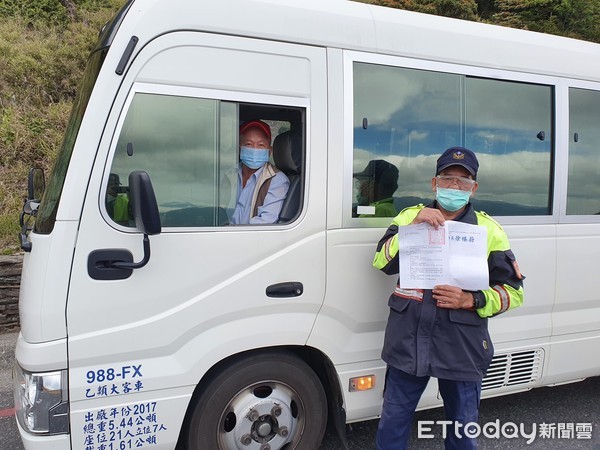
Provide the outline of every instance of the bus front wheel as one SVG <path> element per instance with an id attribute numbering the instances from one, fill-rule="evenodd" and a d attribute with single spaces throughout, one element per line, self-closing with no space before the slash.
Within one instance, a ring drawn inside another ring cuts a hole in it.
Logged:
<path id="1" fill-rule="evenodd" d="M 188 450 L 198 450 L 212 448 L 221 450 L 240 449 L 248 450 L 311 449 L 318 448 L 324 434 L 327 418 L 327 401 L 321 382 L 312 369 L 302 360 L 290 352 L 276 351 L 246 357 L 230 363 L 202 389 L 202 393 L 195 405 L 191 418 L 188 435 Z"/>

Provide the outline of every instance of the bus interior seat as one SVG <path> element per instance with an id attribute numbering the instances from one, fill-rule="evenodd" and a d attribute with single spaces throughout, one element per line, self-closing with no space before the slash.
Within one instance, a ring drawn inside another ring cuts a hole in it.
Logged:
<path id="1" fill-rule="evenodd" d="M 273 143 L 273 157 L 275 165 L 278 169 L 285 173 L 289 180 L 290 186 L 282 207 L 278 222 L 283 223 L 289 222 L 295 218 L 299 212 L 302 202 L 302 135 L 292 130 L 281 133 L 277 136 Z"/>

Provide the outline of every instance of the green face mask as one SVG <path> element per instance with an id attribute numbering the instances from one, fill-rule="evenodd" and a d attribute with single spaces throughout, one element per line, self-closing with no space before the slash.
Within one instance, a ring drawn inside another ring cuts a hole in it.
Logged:
<path id="1" fill-rule="evenodd" d="M 437 187 L 436 192 L 436 199 L 440 205 L 443 209 L 450 212 L 454 212 L 459 210 L 465 206 L 468 202 L 471 195 L 471 191 L 464 191 L 456 189 L 444 188 Z"/>

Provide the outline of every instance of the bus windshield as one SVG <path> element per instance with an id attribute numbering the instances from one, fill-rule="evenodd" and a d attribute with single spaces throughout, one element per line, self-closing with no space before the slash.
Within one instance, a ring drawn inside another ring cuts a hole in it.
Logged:
<path id="1" fill-rule="evenodd" d="M 105 25 L 101 31 L 97 45 L 90 55 L 84 75 L 75 100 L 63 142 L 56 161 L 40 206 L 37 213 L 34 231 L 41 234 L 48 234 L 52 232 L 55 222 L 65 178 L 77 136 L 94 86 L 107 53 L 118 29 L 134 0 L 128 0 L 112 20 Z"/>
<path id="2" fill-rule="evenodd" d="M 62 191 L 65 178 L 74 146 L 87 105 L 106 54 L 107 49 L 104 48 L 96 51 L 90 55 L 81 85 L 75 100 L 63 142 L 56 161 L 36 217 L 35 232 L 43 234 L 48 234 L 52 232 L 54 225 Z"/>

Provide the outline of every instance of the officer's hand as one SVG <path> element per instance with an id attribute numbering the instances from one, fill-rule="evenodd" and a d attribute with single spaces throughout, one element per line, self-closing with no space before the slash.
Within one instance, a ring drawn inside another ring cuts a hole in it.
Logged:
<path id="1" fill-rule="evenodd" d="M 454 309 L 468 309 L 472 308 L 474 296 L 470 292 L 466 292 L 457 287 L 448 285 L 436 285 L 433 290 L 433 297 L 437 302 L 437 306 L 441 308 Z"/>
<path id="2" fill-rule="evenodd" d="M 431 225 L 437 229 L 441 226 L 443 226 L 445 221 L 443 214 L 438 209 L 430 208 L 423 208 L 416 216 L 412 223 L 414 224 L 427 223 Z"/>

